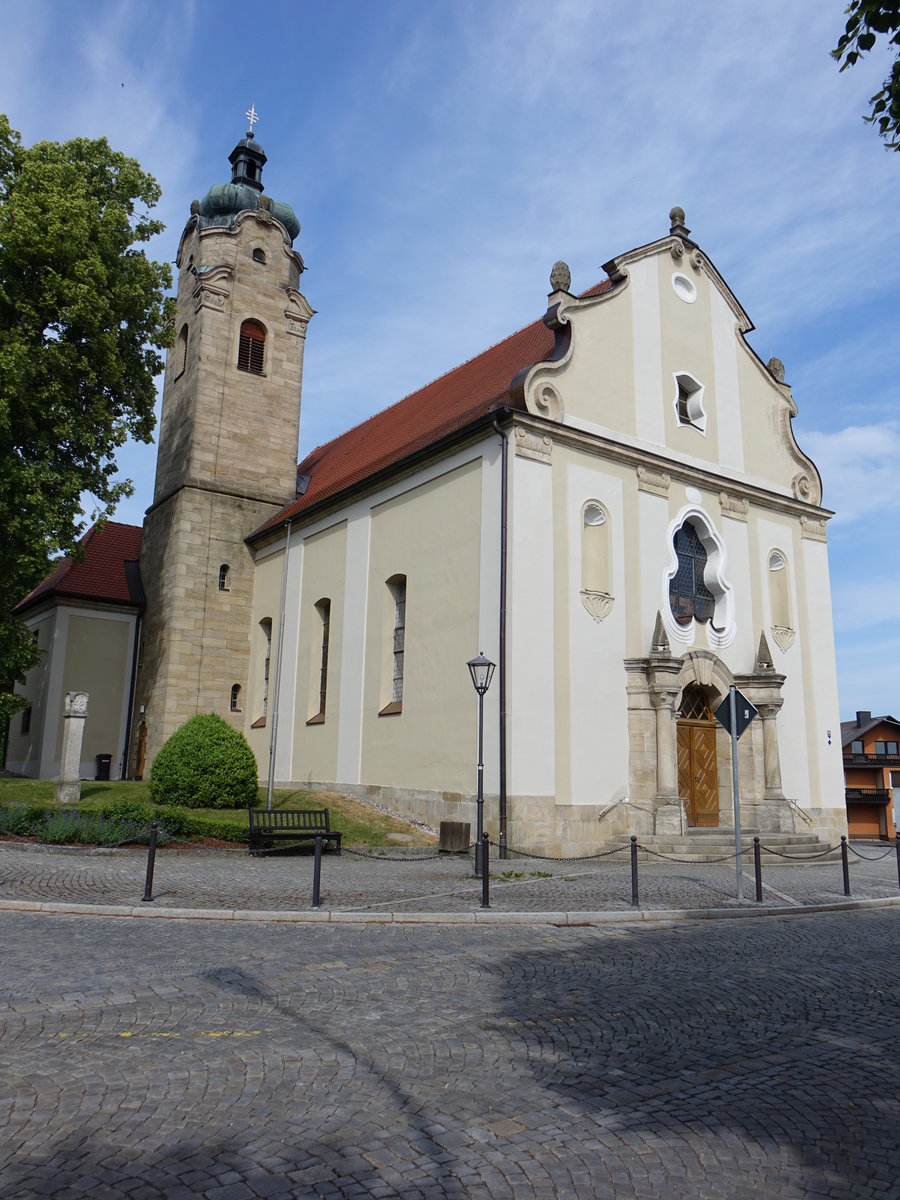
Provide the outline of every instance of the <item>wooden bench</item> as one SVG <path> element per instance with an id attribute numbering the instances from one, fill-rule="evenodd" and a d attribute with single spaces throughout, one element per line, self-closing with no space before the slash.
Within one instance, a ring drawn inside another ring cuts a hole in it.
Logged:
<path id="1" fill-rule="evenodd" d="M 269 848 L 265 843 L 283 841 L 298 845 L 306 841 L 313 841 L 321 834 L 324 844 L 332 844 L 340 854 L 342 833 L 330 830 L 329 809 L 313 810 L 272 810 L 249 808 L 249 851 L 251 855 L 259 855 Z"/>

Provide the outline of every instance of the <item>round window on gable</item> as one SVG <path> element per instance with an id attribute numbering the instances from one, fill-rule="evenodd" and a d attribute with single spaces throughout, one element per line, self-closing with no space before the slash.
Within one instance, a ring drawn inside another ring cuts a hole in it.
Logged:
<path id="1" fill-rule="evenodd" d="M 672 287 L 677 297 L 686 303 L 694 303 L 697 297 L 697 288 L 693 281 L 685 275 L 679 272 L 675 272 L 672 277 Z"/>
<path id="2" fill-rule="evenodd" d="M 264 264 L 266 261 L 266 257 L 265 252 L 259 247 L 253 249 L 252 256 L 253 261 Z"/>

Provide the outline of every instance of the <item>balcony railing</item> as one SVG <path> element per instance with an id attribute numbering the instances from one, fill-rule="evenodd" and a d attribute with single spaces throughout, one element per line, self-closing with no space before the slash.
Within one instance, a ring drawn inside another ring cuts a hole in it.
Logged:
<path id="1" fill-rule="evenodd" d="M 845 788 L 845 795 L 846 803 L 863 803 L 888 805 L 891 793 L 885 789 L 881 789 L 857 787 Z"/>
<path id="2" fill-rule="evenodd" d="M 845 764 L 851 764 L 873 766 L 883 765 L 888 766 L 900 765 L 900 754 L 879 754 L 853 753 L 845 750 L 843 757 Z"/>

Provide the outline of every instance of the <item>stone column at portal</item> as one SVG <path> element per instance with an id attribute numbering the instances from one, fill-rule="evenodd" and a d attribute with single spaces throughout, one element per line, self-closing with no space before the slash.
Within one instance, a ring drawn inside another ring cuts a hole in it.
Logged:
<path id="1" fill-rule="evenodd" d="M 765 799 L 784 799 L 783 795 L 776 722 L 777 714 L 784 701 L 759 704 L 758 709 L 762 720 L 765 787 Z"/>
<path id="2" fill-rule="evenodd" d="M 677 690 L 668 689 L 651 691 L 651 702 L 654 707 L 656 718 L 657 774 L 657 791 L 659 796 L 677 800 L 677 752 L 675 710 L 675 704 L 679 694 Z"/>

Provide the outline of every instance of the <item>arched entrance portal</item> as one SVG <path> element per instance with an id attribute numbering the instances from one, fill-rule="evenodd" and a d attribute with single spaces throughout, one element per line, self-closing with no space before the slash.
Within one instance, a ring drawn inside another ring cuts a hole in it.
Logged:
<path id="1" fill-rule="evenodd" d="M 718 775 L 716 753 L 716 727 L 707 690 L 701 686 L 691 685 L 685 687 L 677 717 L 678 794 L 685 806 L 688 826 L 697 827 L 717 827 L 719 823 Z"/>

